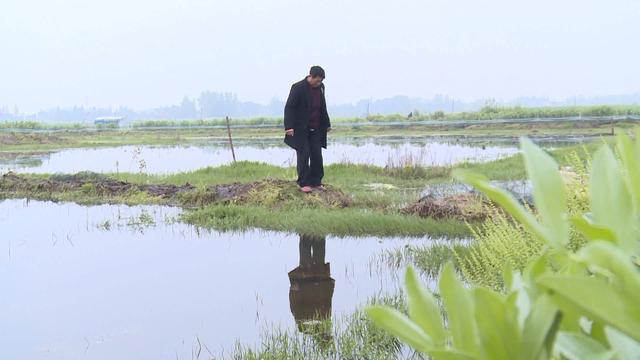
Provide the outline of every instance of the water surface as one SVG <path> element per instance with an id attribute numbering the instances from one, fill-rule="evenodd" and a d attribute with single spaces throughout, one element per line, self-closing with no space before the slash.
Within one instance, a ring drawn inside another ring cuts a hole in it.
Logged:
<path id="1" fill-rule="evenodd" d="M 258 345 L 260 330 L 273 325 L 302 331 L 308 314 L 315 311 L 328 314 L 334 319 L 351 312 L 376 294 L 394 294 L 399 286 L 398 271 L 372 262 L 381 252 L 411 244 L 430 244 L 431 238 L 338 238 L 310 239 L 296 234 L 255 230 L 242 233 L 226 233 L 199 230 L 183 223 L 172 223 L 180 210 L 172 207 L 107 205 L 86 207 L 74 204 L 16 200 L 0 201 L 0 226 L 3 231 L 0 243 L 0 347 L 6 359 L 189 359 L 199 341 L 215 354 L 232 349 L 236 339 L 247 345 Z"/>
<path id="2" fill-rule="evenodd" d="M 85 170 L 96 172 L 141 172 L 155 174 L 163 174 L 190 171 L 209 166 L 217 166 L 231 163 L 233 158 L 229 147 L 223 143 L 212 143 L 208 145 L 188 146 L 123 146 L 103 148 L 86 148 L 66 149 L 47 154 L 0 160 L 0 171 L 9 171 L 40 173 L 73 173 Z M 464 161 L 479 162 L 492 160 L 516 153 L 517 149 L 514 143 L 497 142 L 490 144 L 464 140 L 458 141 L 446 141 L 431 138 L 417 139 L 399 138 L 401 139 L 354 140 L 347 142 L 330 142 L 323 152 L 324 164 L 346 163 L 369 164 L 383 166 L 409 162 L 422 165 L 449 165 Z M 245 141 L 236 143 L 234 149 L 237 160 L 259 161 L 278 166 L 295 166 L 295 151 L 280 142 L 268 141 Z"/>

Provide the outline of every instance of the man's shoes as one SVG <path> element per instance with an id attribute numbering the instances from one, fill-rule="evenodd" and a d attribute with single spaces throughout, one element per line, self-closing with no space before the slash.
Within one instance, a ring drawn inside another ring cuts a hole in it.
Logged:
<path id="1" fill-rule="evenodd" d="M 312 188 L 309 186 L 303 186 L 299 188 L 301 192 L 308 193 L 312 191 Z"/>

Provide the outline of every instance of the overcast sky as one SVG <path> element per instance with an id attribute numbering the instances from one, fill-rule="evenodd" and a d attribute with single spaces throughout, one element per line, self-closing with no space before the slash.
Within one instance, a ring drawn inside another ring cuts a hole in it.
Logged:
<path id="1" fill-rule="evenodd" d="M 335 103 L 403 95 L 428 98 L 442 93 L 464 100 L 492 97 L 504 100 L 526 95 L 562 97 L 632 93 L 640 91 L 640 1 L 634 0 L 388 0 L 212 0 L 208 1 L 146 0 L 1 0 L 0 5 L 0 105 L 17 106 L 24 112 L 56 106 L 128 106 L 139 109 L 178 103 L 183 96 L 195 97 L 203 90 L 236 92 L 240 99 L 265 103 L 274 97 L 285 98 L 291 83 L 303 77 L 313 63 L 325 67 L 328 100 Z"/>

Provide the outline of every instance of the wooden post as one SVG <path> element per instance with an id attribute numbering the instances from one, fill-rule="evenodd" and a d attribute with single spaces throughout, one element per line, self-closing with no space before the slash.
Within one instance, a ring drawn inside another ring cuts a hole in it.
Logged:
<path id="1" fill-rule="evenodd" d="M 613 118 L 610 122 L 611 130 L 611 134 L 609 135 L 613 136 L 615 135 L 614 124 Z"/>
<path id="2" fill-rule="evenodd" d="M 228 133 L 228 138 L 231 151 L 233 159 L 234 164 L 236 163 L 236 159 L 233 145 L 232 140 L 231 132 L 230 127 L 229 117 L 227 115 L 226 120 L 227 127 Z"/>

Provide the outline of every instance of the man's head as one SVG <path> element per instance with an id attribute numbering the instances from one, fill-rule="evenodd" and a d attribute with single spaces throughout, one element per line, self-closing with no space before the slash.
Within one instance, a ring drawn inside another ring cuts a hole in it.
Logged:
<path id="1" fill-rule="evenodd" d="M 320 86 L 325 77 L 325 72 L 323 68 L 319 66 L 312 66 L 310 69 L 309 75 L 307 78 L 309 83 L 312 87 L 316 87 Z"/>

